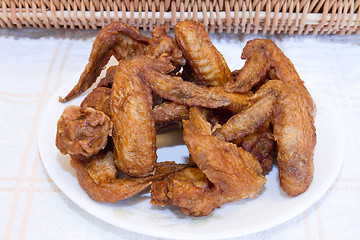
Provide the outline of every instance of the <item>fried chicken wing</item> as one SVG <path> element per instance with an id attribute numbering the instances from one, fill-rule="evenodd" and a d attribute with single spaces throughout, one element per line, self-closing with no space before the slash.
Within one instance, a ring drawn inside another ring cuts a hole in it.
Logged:
<path id="1" fill-rule="evenodd" d="M 201 216 L 207 215 L 216 208 L 226 203 L 239 200 L 246 198 L 253 198 L 257 196 L 265 184 L 266 180 L 261 174 L 262 170 L 260 164 L 251 154 L 231 143 L 223 141 L 209 134 L 210 124 L 201 125 L 205 122 L 201 112 L 195 108 L 190 109 L 190 119 L 184 121 L 184 140 L 188 148 L 191 157 L 198 167 L 198 169 L 188 169 L 181 171 L 158 183 L 154 183 L 151 190 L 152 198 L 151 203 L 163 206 L 170 203 L 177 206 L 181 207 L 184 213 L 188 215 Z"/>
<path id="2" fill-rule="evenodd" d="M 105 147 L 108 141 L 108 137 L 112 135 L 112 129 L 113 125 L 109 117 L 102 112 L 92 108 L 75 106 L 67 106 L 64 110 L 57 123 L 56 143 L 56 147 L 64 154 L 79 155 L 85 157 L 89 157 L 97 153 Z"/>
<path id="3" fill-rule="evenodd" d="M 241 138 L 235 140 L 234 143 L 238 146 L 243 147 L 247 151 L 251 153 L 260 163 L 263 170 L 264 175 L 270 172 L 272 168 L 274 161 L 276 158 L 276 144 L 271 128 L 269 119 L 254 131 L 253 133 Z"/>
<path id="4" fill-rule="evenodd" d="M 194 83 L 185 81 L 180 77 L 173 76 L 167 75 L 162 74 L 156 71 L 150 71 L 143 76 L 144 80 L 148 83 L 155 93 L 164 98 L 180 104 L 184 104 L 190 106 L 198 106 L 210 108 L 217 108 L 229 105 L 230 101 L 224 96 L 221 96 L 212 92 L 209 88 L 205 86 L 201 86 Z"/>
<path id="5" fill-rule="evenodd" d="M 232 80 L 231 73 L 229 68 L 222 55 L 211 42 L 203 24 L 190 20 L 188 21 L 184 21 L 177 24 L 174 31 L 175 38 L 186 60 L 186 68 L 184 69 L 191 71 L 195 81 L 202 84 L 210 86 L 221 86 Z"/>
<path id="6" fill-rule="evenodd" d="M 113 80 L 116 70 L 117 66 L 111 66 L 106 70 L 106 74 L 105 77 L 100 80 L 97 86 L 97 88 L 99 87 L 103 87 L 112 88 Z"/>
<path id="7" fill-rule="evenodd" d="M 233 116 L 219 129 L 215 133 L 215 135 L 227 141 L 232 141 L 238 138 L 243 137 L 254 132 L 256 129 L 272 116 L 276 108 L 276 102 L 280 94 L 281 89 L 284 85 L 281 81 L 277 81 L 273 80 L 262 86 L 250 99 L 251 104 L 249 108 Z"/>
<path id="8" fill-rule="evenodd" d="M 185 60 L 180 49 L 179 48 L 174 38 L 167 34 L 164 26 L 158 26 L 152 30 L 152 38 L 149 42 L 149 44 L 146 50 L 148 56 L 150 56 L 162 61 L 171 63 L 175 68 L 176 73 L 181 67 L 185 65 Z"/>
<path id="9" fill-rule="evenodd" d="M 111 89 L 106 87 L 97 87 L 84 98 L 80 105 L 82 107 L 90 107 L 103 112 L 108 116 L 110 117 L 110 107 L 111 93 Z"/>
<path id="10" fill-rule="evenodd" d="M 139 76 L 147 66 L 140 58 L 134 58 L 130 60 L 124 60 L 120 62 L 115 74 L 112 92 L 110 110 L 111 108 L 111 118 L 114 125 L 113 142 L 114 140 L 115 162 L 117 167 L 127 175 L 139 177 L 153 174 L 157 157 L 156 152 L 156 138 L 155 123 L 152 114 L 152 109 L 153 105 L 152 98 L 151 89 L 143 82 Z"/>
<path id="11" fill-rule="evenodd" d="M 247 60 L 248 65 L 247 71 L 251 72 L 250 76 L 259 76 L 263 75 L 265 70 L 272 73 L 271 79 L 278 79 L 287 84 L 291 84 L 295 87 L 299 89 L 299 96 L 304 105 L 305 104 L 309 114 L 314 118 L 316 109 L 314 101 L 304 85 L 295 68 L 292 62 L 290 61 L 273 41 L 266 39 L 255 39 L 248 41 L 243 50 L 242 58 Z M 237 83 L 229 82 L 226 87 L 227 91 L 236 91 L 236 89 L 243 85 L 251 86 L 251 84 L 255 84 L 257 81 L 251 81 L 251 77 L 247 79 L 242 77 L 236 77 Z M 244 83 L 243 81 L 248 81 L 248 83 Z"/>
<path id="12" fill-rule="evenodd" d="M 268 58 L 266 57 L 263 49 L 258 49 L 258 51 L 254 52 L 247 60 L 244 65 L 236 74 L 235 81 L 227 83 L 225 87 L 228 92 L 238 92 L 240 93 L 250 91 L 253 86 L 254 86 L 266 75 L 270 68 L 270 64 Z M 242 59 L 244 56 L 242 54 Z"/>
<path id="13" fill-rule="evenodd" d="M 66 102 L 78 96 L 92 86 L 109 60 L 111 56 L 115 56 L 116 60 L 128 59 L 138 55 L 144 54 L 150 38 L 141 34 L 134 28 L 122 22 L 112 22 L 101 30 L 94 41 L 88 64 L 86 65 L 85 69 L 81 75 L 77 84 L 68 94 L 65 98 L 59 98 L 59 102 Z"/>
<path id="14" fill-rule="evenodd" d="M 316 133 L 313 116 L 309 114 L 307 102 L 301 97 L 302 91 L 294 84 L 276 80 L 270 80 L 259 89 L 254 96 L 255 103 L 248 109 L 240 113 L 235 115 L 214 134 L 228 141 L 244 136 L 253 132 L 271 116 L 272 117 L 274 137 L 276 141 L 278 150 L 277 157 L 279 172 L 280 184 L 283 190 L 290 196 L 296 196 L 304 192 L 309 186 L 312 180 L 314 170 L 313 159 L 314 150 L 316 143 Z"/>
<path id="15" fill-rule="evenodd" d="M 157 163 L 155 174 L 144 178 L 117 178 L 117 170 L 114 163 L 112 151 L 107 151 L 105 150 L 85 161 L 80 160 L 77 156 L 71 156 L 71 165 L 76 171 L 79 184 L 87 193 L 91 199 L 100 202 L 104 202 L 115 203 L 133 196 L 142 191 L 151 185 L 152 181 L 159 180 L 167 176 L 168 175 L 181 170 L 187 167 L 187 165 L 181 164 L 176 164 L 172 162 L 167 162 Z"/>
<path id="16" fill-rule="evenodd" d="M 226 110 L 227 109 L 233 113 L 238 113 L 245 109 L 249 107 L 250 101 L 249 103 L 250 97 L 254 96 L 252 95 L 254 94 L 250 91 L 243 93 L 236 93 L 226 92 L 224 88 L 225 87 L 210 87 L 209 90 L 213 93 L 219 96 L 221 96 L 225 98 L 229 101 L 229 105 L 226 106 Z"/>
<path id="17" fill-rule="evenodd" d="M 165 102 L 163 103 L 158 105 L 153 108 L 152 114 L 155 122 L 160 122 L 177 121 L 181 121 L 188 118 L 189 110 L 189 108 L 185 105 L 178 104 L 173 102 Z"/>

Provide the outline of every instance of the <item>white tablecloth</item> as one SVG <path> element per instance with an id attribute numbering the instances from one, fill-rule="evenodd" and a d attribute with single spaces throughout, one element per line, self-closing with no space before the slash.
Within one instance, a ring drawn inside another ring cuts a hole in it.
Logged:
<path id="1" fill-rule="evenodd" d="M 37 137 L 39 129 L 39 119 L 44 108 L 51 95 L 66 81 L 75 77 L 84 68 L 91 49 L 91 37 L 95 36 L 96 31 L 74 30 L 54 30 L 26 29 L 20 30 L 0 29 L 0 165 L 0 238 L 6 239 L 157 239 L 157 238 L 134 233 L 108 224 L 87 213 L 65 196 L 48 176 L 39 156 Z M 360 36 L 328 36 L 267 36 L 275 41 L 284 52 L 292 60 L 302 79 L 307 79 L 325 94 L 340 116 L 345 139 L 344 164 L 335 182 L 323 197 L 303 213 L 282 224 L 264 231 L 237 238 L 244 239 L 359 239 L 360 233 L 360 150 L 359 142 L 360 129 Z M 222 38 L 238 39 L 241 44 L 255 36 L 232 36 L 221 35 Z M 211 35 L 216 40 L 219 35 Z"/>

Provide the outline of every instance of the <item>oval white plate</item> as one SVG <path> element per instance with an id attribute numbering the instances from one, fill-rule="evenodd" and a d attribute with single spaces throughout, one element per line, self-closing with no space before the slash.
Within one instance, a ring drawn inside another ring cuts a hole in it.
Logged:
<path id="1" fill-rule="evenodd" d="M 329 188 L 335 180 L 342 165 L 344 147 L 342 134 L 336 114 L 321 92 L 306 84 L 317 105 L 316 127 L 317 131 L 317 143 L 314 156 L 315 172 L 313 182 L 307 191 L 294 199 L 285 195 L 279 187 L 276 166 L 267 177 L 267 182 L 264 190 L 258 198 L 250 200 L 244 200 L 224 205 L 208 216 L 196 218 L 183 215 L 179 209 L 174 207 L 163 208 L 149 205 L 150 197 L 149 192 L 144 192 L 134 197 L 115 204 L 99 203 L 91 200 L 78 184 L 75 171 L 70 166 L 69 157 L 61 154 L 55 146 L 56 123 L 63 110 L 68 105 L 79 105 L 84 95 L 66 104 L 58 103 L 58 96 L 65 96 L 76 83 L 78 79 L 73 79 L 55 93 L 44 110 L 40 125 L 39 140 L 39 148 L 42 161 L 49 175 L 60 189 L 75 203 L 89 213 L 113 225 L 132 231 L 148 235 L 165 238 L 200 239 L 215 239 L 239 236 L 261 231 L 282 223 L 296 216 L 314 204 Z M 187 147 L 181 143 L 181 132 L 170 136 L 166 134 L 158 137 L 158 157 L 159 161 L 173 160 L 179 162 L 184 162 L 188 156 Z M 231 69 L 237 68 L 243 46 L 232 45 L 228 43 L 219 43 L 215 45 L 226 59 Z"/>

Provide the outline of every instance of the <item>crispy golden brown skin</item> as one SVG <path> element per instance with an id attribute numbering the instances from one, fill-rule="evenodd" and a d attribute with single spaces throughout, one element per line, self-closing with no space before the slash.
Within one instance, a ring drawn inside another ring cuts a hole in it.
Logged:
<path id="1" fill-rule="evenodd" d="M 110 109 L 111 93 L 111 89 L 106 87 L 98 87 L 94 89 L 93 90 L 93 91 L 88 94 L 81 103 L 80 106 L 83 107 L 90 107 L 103 112 L 108 116 L 110 117 Z"/>
<path id="2" fill-rule="evenodd" d="M 65 98 L 59 98 L 59 102 L 66 102 L 78 96 L 92 86 L 109 60 L 111 56 L 115 56 L 116 60 L 128 59 L 138 55 L 144 54 L 150 38 L 141 34 L 134 28 L 122 22 L 112 22 L 101 30 L 94 41 L 88 64 L 86 65 L 85 69 L 81 75 L 77 84 L 68 94 Z"/>
<path id="3" fill-rule="evenodd" d="M 187 21 L 179 22 L 176 26 L 174 31 L 176 40 L 186 60 L 187 69 L 190 70 L 194 77 L 196 82 L 210 86 L 222 86 L 226 83 L 232 80 L 231 72 L 221 53 L 218 51 L 212 43 L 204 27 L 201 23 L 189 20 Z"/>
<path id="4" fill-rule="evenodd" d="M 226 106 L 226 110 L 227 109 L 233 113 L 238 113 L 245 109 L 249 107 L 250 103 L 249 101 L 250 99 L 254 94 L 250 91 L 243 93 L 238 93 L 226 92 L 224 88 L 225 87 L 210 87 L 209 90 L 213 93 L 219 96 L 221 96 L 225 98 L 229 101 L 229 105 Z"/>
<path id="5" fill-rule="evenodd" d="M 232 141 L 238 138 L 244 137 L 252 133 L 267 120 L 273 115 L 276 110 L 276 103 L 284 84 L 280 81 L 273 80 L 268 82 L 259 89 L 250 99 L 251 104 L 249 108 L 233 116 L 219 129 L 215 133 L 215 135 L 227 141 Z"/>
<path id="6" fill-rule="evenodd" d="M 152 198 L 151 203 L 162 206 L 172 204 L 181 207 L 184 213 L 188 215 L 199 216 L 204 216 L 209 214 L 216 208 L 226 203 L 243 199 L 256 197 L 262 189 L 266 180 L 261 174 L 262 170 L 260 164 L 251 154 L 231 143 L 223 141 L 211 135 L 211 125 L 206 122 L 204 117 L 199 109 L 193 108 L 190 111 L 190 119 L 184 121 L 184 140 L 188 148 L 191 157 L 198 167 L 198 169 L 191 168 L 183 170 L 170 176 L 158 183 L 154 183 L 151 190 Z"/>
<path id="7" fill-rule="evenodd" d="M 253 62 L 253 64 L 249 64 L 247 71 L 252 72 L 253 75 L 260 76 L 264 74 L 264 68 L 271 73 L 271 79 L 278 79 L 286 83 L 291 84 L 298 89 L 300 99 L 306 106 L 308 113 L 314 118 L 316 109 L 314 101 L 304 85 L 293 64 L 284 54 L 274 42 L 268 39 L 255 39 L 248 41 L 243 50 L 242 59 L 247 59 L 247 62 Z M 226 87 L 227 91 L 236 91 L 238 86 L 247 85 L 251 83 L 256 84 L 256 81 L 250 81 L 250 83 L 243 83 L 242 81 L 247 81 L 252 79 L 244 79 L 240 77 L 237 77 L 237 86 L 232 82 L 228 83 Z M 256 61 L 252 60 L 257 57 Z M 263 65 L 259 64 L 263 61 Z"/>
<path id="8" fill-rule="evenodd" d="M 146 50 L 146 54 L 151 57 L 158 59 L 158 60 L 171 63 L 175 68 L 176 73 L 186 62 L 174 38 L 167 34 L 164 26 L 158 26 L 152 30 L 152 39 L 150 40 Z"/>
<path id="9" fill-rule="evenodd" d="M 314 171 L 313 158 L 314 150 L 316 143 L 316 133 L 313 116 L 309 112 L 307 103 L 301 95 L 302 91 L 296 84 L 288 83 L 277 80 L 270 80 L 257 91 L 252 100 L 256 102 L 250 108 L 240 113 L 235 115 L 214 134 L 219 137 L 228 141 L 250 134 L 270 117 L 272 117 L 274 137 L 276 141 L 278 150 L 277 157 L 278 166 L 279 170 L 280 184 L 283 190 L 290 196 L 296 196 L 307 190 L 312 180 Z"/>
<path id="10" fill-rule="evenodd" d="M 178 104 L 174 102 L 165 102 L 163 103 L 158 105 L 154 107 L 152 112 L 153 116 L 155 122 L 160 122 L 177 121 L 181 121 L 188 118 L 189 110 L 189 108 L 185 105 Z"/>
<path id="11" fill-rule="evenodd" d="M 244 148 L 244 149 L 252 154 L 260 163 L 263 170 L 264 175 L 270 172 L 272 168 L 274 162 L 276 158 L 276 144 L 270 125 L 270 121 L 266 121 L 252 133 L 242 138 L 237 139 L 233 142 L 237 145 Z"/>
<path id="12" fill-rule="evenodd" d="M 217 108 L 229 105 L 230 101 L 225 97 L 212 92 L 208 87 L 195 84 L 196 83 L 184 81 L 181 77 L 166 75 L 161 73 L 157 71 L 149 71 L 141 77 L 149 84 L 149 85 L 154 92 L 163 98 L 177 103 L 182 104 L 189 106 L 198 106 L 210 108 Z"/>
<path id="13" fill-rule="evenodd" d="M 314 124 L 314 118 L 309 113 L 308 109 L 309 105 L 306 104 L 301 97 L 302 90 L 293 84 L 287 84 L 278 101 L 277 113 L 273 117 L 274 122 L 273 127 L 274 136 L 277 142 L 278 150 L 277 157 L 280 181 L 280 185 L 285 192 L 291 196 L 296 196 L 307 190 L 312 181 L 314 172 L 314 165 L 313 160 L 314 150 L 316 143 L 316 132 Z"/>
<path id="14" fill-rule="evenodd" d="M 111 116 L 114 126 L 114 131 L 113 135 L 115 158 L 115 163 L 119 169 L 129 176 L 139 177 L 153 174 L 157 157 L 156 152 L 156 138 L 155 123 L 152 114 L 152 110 L 153 104 L 151 90 L 139 76 L 143 73 L 148 66 L 143 58 L 132 58 L 134 59 L 120 61 L 119 66 L 116 71 L 113 84 L 110 109 L 111 109 Z"/>
<path id="15" fill-rule="evenodd" d="M 64 154 L 79 155 L 85 157 L 89 157 L 97 153 L 105 147 L 108 141 L 108 137 L 112 135 L 112 123 L 109 117 L 102 112 L 92 108 L 75 106 L 67 106 L 64 110 L 57 123 L 56 143 L 56 147 Z"/>
<path id="16" fill-rule="evenodd" d="M 103 87 L 112 88 L 113 80 L 114 76 L 116 71 L 117 65 L 116 66 L 112 66 L 107 69 L 105 77 L 100 80 L 97 86 L 98 87 Z"/>
<path id="17" fill-rule="evenodd" d="M 153 181 L 162 179 L 168 175 L 181 170 L 187 167 L 187 165 L 181 164 L 176 164 L 172 162 L 167 162 L 157 163 L 155 174 L 144 178 L 116 178 L 117 170 L 115 165 L 114 165 L 112 152 L 104 150 L 98 154 L 93 156 L 89 160 L 84 161 L 75 156 L 71 156 L 71 165 L 76 171 L 79 184 L 87 193 L 90 197 L 92 199 L 99 202 L 104 202 L 115 203 L 133 196 L 150 186 Z"/>
<path id="18" fill-rule="evenodd" d="M 236 74 L 234 82 L 228 82 L 224 88 L 229 92 L 236 92 L 241 93 L 246 92 L 251 90 L 253 86 L 260 82 L 262 78 L 266 75 L 270 68 L 270 64 L 268 58 L 264 55 L 266 54 L 262 49 L 258 49 L 258 51 L 254 52 L 247 60 L 244 65 Z"/>

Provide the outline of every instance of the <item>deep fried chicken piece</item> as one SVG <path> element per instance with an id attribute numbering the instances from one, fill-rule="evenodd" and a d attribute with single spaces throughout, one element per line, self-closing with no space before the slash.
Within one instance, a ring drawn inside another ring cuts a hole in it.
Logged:
<path id="1" fill-rule="evenodd" d="M 217 207 L 229 202 L 240 200 L 246 198 L 253 198 L 257 196 L 265 184 L 266 180 L 261 174 L 262 169 L 259 163 L 251 154 L 231 143 L 223 141 L 209 134 L 211 131 L 210 124 L 203 125 L 205 122 L 201 112 L 195 108 L 190 109 L 190 119 L 184 121 L 184 140 L 188 148 L 191 157 L 198 167 L 198 170 L 192 169 L 183 170 L 173 175 L 158 183 L 154 183 L 151 190 L 152 198 L 151 203 L 163 206 L 170 203 L 177 206 L 181 207 L 184 213 L 188 215 L 201 216 L 207 215 Z M 193 114 L 192 111 L 198 111 Z"/>
<path id="2" fill-rule="evenodd" d="M 201 23 L 189 20 L 187 21 L 179 22 L 176 26 L 174 31 L 176 40 L 186 60 L 186 66 L 185 70 L 190 70 L 195 79 L 194 80 L 199 83 L 210 86 L 222 86 L 226 83 L 232 80 L 231 73 L 229 68 L 222 55 L 215 47 L 212 43 L 204 27 Z"/>
<path id="3" fill-rule="evenodd" d="M 97 153 L 105 147 L 108 141 L 108 136 L 112 136 L 112 123 L 109 117 L 102 112 L 89 107 L 67 106 L 64 110 L 57 123 L 56 143 L 56 147 L 64 154 L 79 155 L 85 157 L 89 157 Z"/>
<path id="4" fill-rule="evenodd" d="M 188 118 L 189 109 L 186 105 L 182 105 L 174 102 L 164 102 L 155 106 L 152 110 L 152 115 L 154 120 L 157 128 L 162 126 L 160 125 L 167 125 L 173 123 L 182 123 L 182 120 Z M 80 107 L 90 107 L 103 112 L 110 117 L 111 89 L 104 87 L 96 87 L 93 91 L 89 93 L 81 103 Z"/>
<path id="5" fill-rule="evenodd" d="M 184 82 L 181 78 L 170 76 L 165 74 L 173 70 L 173 65 L 144 56 L 140 56 L 127 60 L 120 61 L 119 65 L 115 74 L 111 99 L 111 119 L 114 124 L 114 132 L 113 136 L 115 147 L 115 163 L 124 173 L 130 176 L 144 176 L 152 174 L 155 166 L 156 158 L 156 137 L 155 124 L 152 114 L 152 108 L 153 104 L 152 99 L 151 90 L 155 90 L 160 96 L 179 103 L 188 105 L 195 104 L 199 104 L 206 107 L 215 107 L 227 105 L 226 99 L 217 97 L 213 94 L 204 86 L 198 86 L 193 83 Z"/>
<path id="6" fill-rule="evenodd" d="M 163 103 L 158 105 L 153 108 L 152 114 L 155 122 L 160 123 L 160 122 L 177 121 L 181 121 L 188 118 L 189 110 L 189 108 L 185 105 L 178 104 L 174 102 L 165 102 Z"/>
<path id="7" fill-rule="evenodd" d="M 132 58 L 134 59 L 120 61 L 119 66 L 115 74 L 111 99 L 111 118 L 114 124 L 114 131 L 113 136 L 115 155 L 115 163 L 117 167 L 127 175 L 136 177 L 147 176 L 153 174 L 157 157 L 156 152 L 156 138 L 155 123 L 152 114 L 152 110 L 153 104 L 151 90 L 139 76 L 143 73 L 148 66 L 141 58 Z"/>
<path id="8" fill-rule="evenodd" d="M 255 95 L 250 98 L 251 104 L 249 108 L 233 116 L 219 129 L 215 133 L 215 135 L 226 141 L 232 141 L 238 138 L 244 137 L 252 133 L 261 125 L 273 115 L 274 111 L 276 111 L 276 103 L 279 96 L 280 92 L 284 85 L 282 82 L 273 80 L 264 85 L 257 91 Z"/>
<path id="9" fill-rule="evenodd" d="M 226 110 L 227 109 L 233 113 L 238 113 L 245 109 L 249 107 L 250 101 L 249 103 L 250 98 L 254 95 L 251 91 L 249 91 L 245 93 L 236 93 L 226 92 L 224 88 L 225 87 L 210 87 L 209 90 L 213 93 L 219 96 L 221 96 L 225 98 L 229 101 L 229 105 L 226 106 Z"/>
<path id="10" fill-rule="evenodd" d="M 266 121 L 266 122 L 256 129 L 253 133 L 246 136 L 242 138 L 237 139 L 233 142 L 238 146 L 243 147 L 246 151 L 250 152 L 260 163 L 262 167 L 264 175 L 270 172 L 272 168 L 274 161 L 276 157 L 276 149 L 275 151 L 276 143 L 270 125 L 270 121 Z"/>
<path id="11" fill-rule="evenodd" d="M 248 58 L 243 67 L 243 68 L 236 72 L 235 81 L 233 82 L 228 82 L 225 87 L 228 92 L 238 92 L 240 93 L 250 91 L 253 86 L 254 86 L 266 75 L 270 68 L 270 64 L 268 58 L 264 55 L 266 54 L 263 49 L 259 49 L 259 51 L 255 52 Z M 243 52 L 242 58 L 244 58 L 244 54 Z"/>
<path id="12" fill-rule="evenodd" d="M 101 30 L 98 34 L 93 44 L 92 50 L 90 55 L 89 62 L 86 66 L 77 84 L 65 98 L 59 98 L 59 102 L 66 102 L 78 96 L 92 86 L 109 60 L 111 56 L 115 56 L 116 60 L 129 59 L 135 56 L 144 54 L 150 38 L 141 34 L 134 28 L 122 22 L 112 22 Z"/>
<path id="13" fill-rule="evenodd" d="M 111 66 L 106 70 L 106 74 L 105 77 L 100 80 L 97 86 L 97 88 L 99 87 L 103 87 L 112 88 L 113 80 L 117 67 L 118 66 Z"/>
<path id="14" fill-rule="evenodd" d="M 243 66 L 247 68 L 246 72 L 249 72 L 256 76 L 261 76 L 264 72 L 264 68 L 272 74 L 271 79 L 278 79 L 299 89 L 299 96 L 301 100 L 306 106 L 308 113 L 314 118 L 316 109 L 314 101 L 304 85 L 295 68 L 291 61 L 283 53 L 273 41 L 266 39 L 255 39 L 247 42 L 247 43 L 243 50 L 242 58 L 247 60 L 249 63 Z M 235 83 L 231 82 L 227 84 L 226 89 L 228 91 L 237 91 L 238 86 L 255 84 L 257 83 L 251 78 L 245 78 L 237 77 L 236 81 Z M 262 66 L 261 63 L 265 63 Z"/>
<path id="15" fill-rule="evenodd" d="M 180 49 L 179 48 L 174 38 L 167 34 L 164 26 L 158 26 L 152 30 L 152 38 L 149 42 L 149 44 L 146 50 L 148 56 L 150 56 L 162 61 L 171 63 L 175 68 L 176 73 L 181 67 L 185 65 L 185 60 Z"/>
<path id="16" fill-rule="evenodd" d="M 304 192 L 309 186 L 312 180 L 314 170 L 313 159 L 314 150 L 316 143 L 316 134 L 313 116 L 309 114 L 307 102 L 301 97 L 302 92 L 301 88 L 297 87 L 297 84 L 287 83 L 277 80 L 270 80 L 257 91 L 253 98 L 255 102 L 250 108 L 234 116 L 214 134 L 228 142 L 251 133 L 271 116 L 273 120 L 273 131 L 278 150 L 277 157 L 281 187 L 289 196 L 296 196 Z"/>
<path id="17" fill-rule="evenodd" d="M 84 98 L 80 105 L 82 107 L 90 107 L 103 112 L 108 116 L 110 116 L 110 111 L 111 89 L 106 87 L 97 87 Z"/>
<path id="18" fill-rule="evenodd" d="M 159 72 L 155 71 L 149 71 L 141 77 L 149 84 L 149 85 L 154 92 L 163 98 L 167 99 L 180 104 L 184 104 L 190 106 L 198 106 L 210 108 L 217 108 L 229 105 L 230 101 L 224 96 L 219 95 L 212 92 L 209 87 L 203 86 L 198 85 L 192 82 L 185 81 L 180 77 L 165 75 Z"/>
<path id="19" fill-rule="evenodd" d="M 71 156 L 71 165 L 77 172 L 78 181 L 81 186 L 94 201 L 103 202 L 115 203 L 133 196 L 150 186 L 153 181 L 162 179 L 168 175 L 181 170 L 187 167 L 187 165 L 168 162 L 157 163 L 155 174 L 144 178 L 116 178 L 117 170 L 113 160 L 113 155 L 111 151 L 104 150 L 98 154 L 93 156 L 89 160 L 83 161 L 75 156 Z"/>

